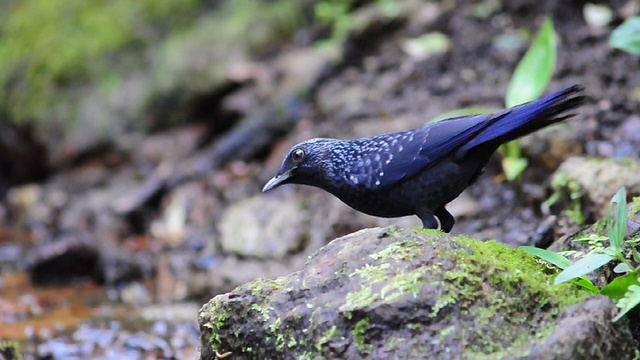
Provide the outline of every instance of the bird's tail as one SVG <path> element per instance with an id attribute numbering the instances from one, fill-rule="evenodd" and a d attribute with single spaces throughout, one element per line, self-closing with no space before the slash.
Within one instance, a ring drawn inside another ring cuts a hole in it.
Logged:
<path id="1" fill-rule="evenodd" d="M 574 85 L 537 100 L 513 107 L 493 115 L 490 120 L 490 124 L 471 141 L 466 144 L 460 149 L 464 152 L 482 145 L 498 146 L 502 144 L 534 132 L 540 129 L 559 122 L 576 115 L 573 111 L 585 102 L 584 89 L 582 85 Z"/>

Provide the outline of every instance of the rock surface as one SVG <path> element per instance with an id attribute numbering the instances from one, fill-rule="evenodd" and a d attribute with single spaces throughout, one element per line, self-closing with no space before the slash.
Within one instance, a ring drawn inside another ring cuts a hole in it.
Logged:
<path id="1" fill-rule="evenodd" d="M 607 298 L 591 297 L 570 285 L 551 286 L 547 268 L 525 254 L 494 242 L 480 242 L 465 238 L 453 238 L 436 231 L 413 232 L 389 227 L 364 230 L 335 240 L 311 256 L 302 270 L 275 280 L 254 280 L 226 294 L 217 296 L 202 307 L 199 317 L 202 345 L 201 359 L 215 359 L 225 355 L 240 358 L 270 359 L 363 358 L 382 359 L 405 358 L 526 358 L 537 359 L 590 358 L 628 358 L 633 351 L 633 340 L 625 322 L 612 327 L 610 320 L 615 314 L 615 306 Z"/>
<path id="2" fill-rule="evenodd" d="M 219 225 L 221 235 L 220 240 L 221 247 L 227 252 L 249 257 L 256 257 L 266 259 L 282 259 L 296 250 L 302 248 L 305 240 L 304 229 L 309 216 L 298 200 L 292 197 L 284 197 L 278 202 L 271 201 L 265 197 L 257 196 L 239 202 L 229 207 L 223 215 Z"/>
<path id="3" fill-rule="evenodd" d="M 584 217 L 583 221 L 595 220 L 606 215 L 608 203 L 617 191 L 624 186 L 629 197 L 640 195 L 640 178 L 637 174 L 640 170 L 640 162 L 634 158 L 603 159 L 576 156 L 566 160 L 553 175 L 552 188 L 559 198 L 556 204 L 559 208 L 568 209 Z"/>

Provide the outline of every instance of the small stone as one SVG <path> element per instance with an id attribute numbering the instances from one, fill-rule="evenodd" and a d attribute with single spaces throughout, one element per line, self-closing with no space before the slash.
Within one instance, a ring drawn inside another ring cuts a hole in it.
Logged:
<path id="1" fill-rule="evenodd" d="M 307 213 L 298 200 L 292 196 L 284 196 L 277 201 L 261 196 L 257 196 L 234 204 L 224 213 L 219 224 L 220 235 L 220 243 L 224 251 L 242 256 L 262 258 L 281 259 L 303 247 L 306 229 L 308 225 L 308 217 Z"/>

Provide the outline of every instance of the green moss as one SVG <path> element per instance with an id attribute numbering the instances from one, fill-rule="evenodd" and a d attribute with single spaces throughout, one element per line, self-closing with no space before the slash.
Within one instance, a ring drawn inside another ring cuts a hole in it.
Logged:
<path id="1" fill-rule="evenodd" d="M 323 334 L 316 343 L 315 346 L 318 351 L 322 351 L 322 346 L 328 342 L 336 336 L 337 331 L 337 327 L 334 325 L 332 328 Z"/>
<path id="2" fill-rule="evenodd" d="M 282 325 L 280 318 L 277 318 L 273 323 L 269 325 L 269 330 L 274 334 L 278 333 L 281 325 Z"/>
<path id="3" fill-rule="evenodd" d="M 468 264 L 480 271 L 486 276 L 486 280 L 492 285 L 498 286 L 511 295 L 521 296 L 522 289 L 526 289 L 528 293 L 540 300 L 547 300 L 555 304 L 558 308 L 562 309 L 588 297 L 591 293 L 581 290 L 577 287 L 570 284 L 553 285 L 550 277 L 545 274 L 545 267 L 534 260 L 532 256 L 494 241 L 483 242 L 465 237 L 457 237 L 453 240 L 469 247 L 473 251 L 472 255 L 466 252 L 460 255 L 469 258 Z"/>
<path id="4" fill-rule="evenodd" d="M 205 327 L 211 330 L 210 343 L 213 350 L 221 346 L 221 339 L 220 334 L 224 329 L 228 327 L 227 320 L 228 322 L 229 316 L 227 310 L 223 305 L 219 297 L 215 297 L 209 304 L 208 308 L 203 312 L 201 312 L 201 316 L 208 316 L 209 320 L 203 324 Z"/>
<path id="5" fill-rule="evenodd" d="M 270 317 L 270 312 L 273 311 L 273 307 L 269 306 L 263 307 L 256 303 L 255 303 L 251 305 L 251 310 L 258 312 L 261 316 L 264 322 L 265 322 L 269 321 Z"/>
<path id="6" fill-rule="evenodd" d="M 569 207 L 568 209 L 563 210 L 563 214 L 573 220 L 576 224 L 584 224 L 584 218 L 582 206 L 582 197 L 584 196 L 584 192 L 579 182 L 573 179 L 570 179 L 567 174 L 562 172 L 556 174 L 553 178 L 551 184 L 553 191 L 549 198 L 541 205 L 546 208 L 549 208 L 555 204 L 560 200 L 568 197 Z"/>
<path id="7" fill-rule="evenodd" d="M 536 332 L 547 335 L 553 332 L 554 318 L 560 310 L 593 295 L 570 284 L 553 285 L 550 277 L 545 274 L 544 266 L 536 262 L 527 254 L 508 247 L 495 241 L 483 242 L 458 236 L 455 241 L 467 246 L 472 250 L 472 254 L 466 251 L 458 251 L 458 255 L 467 259 L 458 263 L 460 273 L 448 275 L 452 279 L 459 276 L 463 279 L 450 289 L 448 302 L 467 302 L 475 297 L 481 288 L 486 297 L 486 303 L 476 305 L 473 310 L 477 328 L 473 343 L 477 345 L 468 349 L 474 358 L 481 358 L 480 354 L 491 355 L 512 353 L 525 343 L 533 341 L 530 334 L 509 333 L 514 329 L 529 326 L 534 319 L 522 315 L 505 318 L 499 327 L 495 325 L 497 314 L 527 314 L 531 307 L 548 307 L 556 310 L 543 313 L 544 318 L 537 318 L 538 326 Z M 508 341 L 499 340 L 516 337 Z M 469 305 L 459 304 L 463 308 Z M 499 288 L 501 292 L 492 291 Z"/>
<path id="8" fill-rule="evenodd" d="M 390 351 L 394 349 L 399 344 L 407 341 L 407 339 L 402 337 L 389 337 L 385 342 L 385 343 L 384 347 L 386 351 Z"/>
<path id="9" fill-rule="evenodd" d="M 424 266 L 413 271 L 401 273 L 396 275 L 393 280 L 383 287 L 380 292 L 380 297 L 385 303 L 389 303 L 406 294 L 410 294 L 415 298 L 417 297 L 420 290 L 424 285 L 426 281 L 425 273 L 431 268 Z"/>
<path id="10" fill-rule="evenodd" d="M 294 335 L 292 334 L 291 333 L 288 344 L 286 345 L 290 348 L 294 347 L 299 344 L 298 343 Z"/>
<path id="11" fill-rule="evenodd" d="M 629 210 L 630 208 L 630 217 L 633 216 L 639 212 L 640 212 L 640 196 L 633 198 Z"/>
<path id="12" fill-rule="evenodd" d="M 13 340 L 0 340 L 0 358 L 5 358 L 1 355 L 5 355 L 12 359 L 20 360 L 24 359 L 20 350 L 20 346 L 18 342 Z"/>
<path id="13" fill-rule="evenodd" d="M 397 260 L 409 260 L 413 258 L 422 254 L 424 244 L 419 241 L 415 239 L 410 238 L 399 242 L 391 244 L 383 250 L 375 254 L 370 255 L 373 260 L 379 260 L 384 263 L 390 259 Z"/>
<path id="14" fill-rule="evenodd" d="M 424 276 L 429 270 L 427 266 L 420 267 L 412 271 L 405 271 L 397 273 L 389 273 L 391 266 L 390 261 L 409 261 L 423 254 L 424 248 L 424 243 L 418 239 L 408 238 L 392 244 L 382 250 L 370 255 L 373 262 L 355 270 L 349 276 L 357 276 L 361 278 L 361 286 L 360 290 L 348 293 L 346 302 L 339 310 L 346 311 L 366 307 L 377 301 L 384 303 L 390 303 L 402 296 L 410 294 L 416 297 L 426 280 Z"/>
<path id="15" fill-rule="evenodd" d="M 281 333 L 276 335 L 275 346 L 275 347 L 277 351 L 281 351 L 284 349 L 285 343 L 285 335 Z"/>
<path id="16" fill-rule="evenodd" d="M 366 338 L 367 328 L 369 324 L 369 320 L 365 318 L 366 319 L 362 319 L 356 323 L 352 331 L 354 342 L 358 351 L 362 353 L 366 354 L 371 352 L 373 348 L 373 344 L 366 344 Z"/>

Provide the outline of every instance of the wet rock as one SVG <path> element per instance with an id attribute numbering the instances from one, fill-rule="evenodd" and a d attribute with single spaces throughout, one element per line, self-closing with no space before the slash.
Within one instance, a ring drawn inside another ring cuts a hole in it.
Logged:
<path id="1" fill-rule="evenodd" d="M 308 215 L 299 200 L 291 196 L 282 197 L 277 201 L 261 196 L 257 196 L 239 202 L 229 207 L 223 215 L 219 224 L 220 236 L 220 244 L 225 252 L 249 257 L 279 259 L 304 247 L 306 230 L 308 226 Z"/>
<path id="2" fill-rule="evenodd" d="M 611 321 L 618 311 L 613 302 L 604 296 L 599 296 L 571 306 L 566 309 L 559 315 L 558 324 L 554 331 L 540 343 L 530 348 L 527 359 L 604 359 L 608 358 L 631 359 L 635 351 L 635 345 L 629 327 L 625 325 L 619 326 L 614 326 Z M 516 358 L 507 356 L 503 358 Z"/>
<path id="3" fill-rule="evenodd" d="M 626 187 L 628 197 L 640 195 L 640 162 L 636 159 L 631 158 L 617 159 L 604 159 L 580 157 L 571 157 L 564 162 L 553 175 L 552 181 L 551 200 L 547 200 L 547 206 L 553 206 L 555 211 L 564 210 L 569 211 L 568 216 L 576 216 L 576 222 L 581 223 L 599 218 L 605 215 L 607 210 L 607 205 L 613 196 L 622 186 Z"/>
<path id="4" fill-rule="evenodd" d="M 555 170 L 564 161 L 571 156 L 576 156 L 584 153 L 583 144 L 589 130 L 588 126 L 575 126 L 570 129 L 564 125 L 552 130 L 535 133 L 519 140 L 524 153 L 534 162 L 549 170 Z"/>
<path id="5" fill-rule="evenodd" d="M 626 358 L 632 354 L 634 342 L 626 325 L 611 326 L 616 307 L 606 298 L 594 298 L 578 303 L 589 295 L 570 285 L 550 286 L 545 267 L 526 255 L 498 243 L 451 237 L 436 231 L 415 232 L 390 227 L 364 230 L 335 240 L 311 256 L 302 270 L 275 280 L 258 279 L 216 297 L 202 307 L 199 316 L 202 346 L 201 359 L 215 359 L 224 353 L 237 359 L 338 358 L 436 358 L 451 359 L 484 356 L 491 358 L 527 357 L 532 359 L 569 358 L 576 354 L 592 357 Z M 592 310 L 594 316 L 586 316 Z"/>
<path id="6" fill-rule="evenodd" d="M 124 249 L 119 247 L 111 240 L 104 238 L 97 239 L 87 235 L 83 236 L 69 234 L 46 240 L 42 239 L 26 253 L 26 268 L 34 284 L 41 285 L 54 285 L 70 284 L 83 279 L 91 279 L 99 283 L 115 284 L 148 278 L 152 272 L 152 263 L 149 256 L 134 255 Z"/>
<path id="7" fill-rule="evenodd" d="M 40 243 L 29 251 L 27 255 L 27 270 L 33 283 L 40 285 L 63 284 L 73 283 L 79 279 L 86 278 L 97 278 L 99 274 L 98 262 L 99 256 L 99 252 L 96 246 L 89 241 L 68 236 L 49 242 Z"/>

